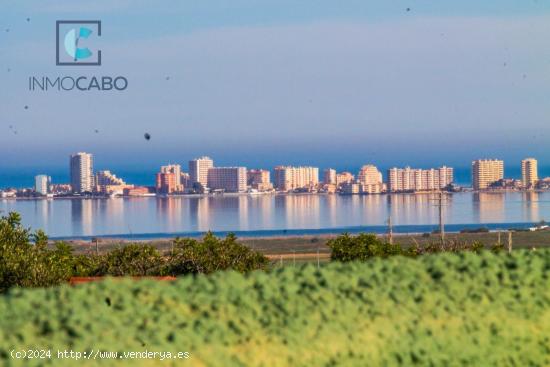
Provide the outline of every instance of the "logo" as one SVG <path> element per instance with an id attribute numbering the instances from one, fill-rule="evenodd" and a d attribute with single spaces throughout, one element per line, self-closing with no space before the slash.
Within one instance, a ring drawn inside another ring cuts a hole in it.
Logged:
<path id="1" fill-rule="evenodd" d="M 101 21 L 97 20 L 80 21 L 68 20 L 58 20 L 56 23 L 56 66 L 72 66 L 76 65 L 87 66 L 101 66 L 101 50 L 94 48 L 96 37 L 101 37 Z"/>

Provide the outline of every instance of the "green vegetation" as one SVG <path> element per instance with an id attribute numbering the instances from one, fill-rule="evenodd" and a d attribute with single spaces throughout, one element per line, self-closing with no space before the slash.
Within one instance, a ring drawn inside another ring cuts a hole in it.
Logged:
<path id="1" fill-rule="evenodd" d="M 415 257 L 420 255 L 437 253 L 442 252 L 452 252 L 469 251 L 477 253 L 486 248 L 482 243 L 475 241 L 471 243 L 453 240 L 447 241 L 445 243 L 437 242 L 427 243 L 423 245 L 416 243 L 414 245 L 404 248 L 399 244 L 392 244 L 387 242 L 373 234 L 361 234 L 353 236 L 346 233 L 326 242 L 331 251 L 331 260 L 341 261 L 345 262 L 352 261 L 363 261 L 375 257 L 385 257 L 398 255 Z M 496 252 L 503 249 L 502 244 L 496 244 L 490 248 Z"/>
<path id="2" fill-rule="evenodd" d="M 29 366 L 44 365 L 44 360 L 15 361 L 9 357 L 9 350 L 33 348 L 118 351 L 188 351 L 192 357 L 187 361 L 121 360 L 120 365 L 133 365 L 254 366 L 545 366 L 550 365 L 550 250 L 517 250 L 511 255 L 486 251 L 431 254 L 414 258 L 399 256 L 372 259 L 366 262 L 331 263 L 318 269 L 313 265 L 281 268 L 270 272 L 261 271 L 242 274 L 232 271 L 182 278 L 174 282 L 110 280 L 71 287 L 67 285 L 42 289 L 12 289 L 0 298 L 0 363 Z M 50 365 L 114 365 L 112 360 L 80 361 L 51 359 Z"/>
<path id="3" fill-rule="evenodd" d="M 86 254 L 74 255 L 72 247 L 64 243 L 57 243 L 52 249 L 47 246 L 48 240 L 45 234 L 39 231 L 33 233 L 21 225 L 21 218 L 16 212 L 0 218 L 0 293 L 14 286 L 27 287 L 40 287 L 56 285 L 67 281 L 74 276 L 154 276 L 210 273 L 215 271 L 232 269 L 242 272 L 268 268 L 269 261 L 265 256 L 239 243 L 234 235 L 229 235 L 224 239 L 220 239 L 209 233 L 201 241 L 193 239 L 174 239 L 170 253 L 162 254 L 152 245 L 131 244 L 100 254 Z"/>

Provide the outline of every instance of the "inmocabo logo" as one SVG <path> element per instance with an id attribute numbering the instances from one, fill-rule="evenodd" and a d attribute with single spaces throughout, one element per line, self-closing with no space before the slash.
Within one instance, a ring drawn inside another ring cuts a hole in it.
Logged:
<path id="1" fill-rule="evenodd" d="M 93 51 L 87 46 L 82 44 L 89 40 L 93 34 L 101 38 L 101 21 L 97 20 L 75 21 L 77 20 L 58 20 L 56 23 L 56 65 L 61 66 L 71 66 L 75 65 L 86 66 L 101 66 L 101 50 Z"/>
<path id="2" fill-rule="evenodd" d="M 60 20 L 56 22 L 56 66 L 101 66 L 102 58 L 101 50 L 98 49 L 97 38 L 101 37 L 101 21 L 97 20 L 75 21 L 77 20 Z M 28 80 L 28 87 L 30 91 L 46 91 L 50 90 L 65 91 L 70 91 L 74 90 L 83 91 L 112 91 L 110 90 L 123 91 L 128 87 L 128 80 L 123 76 L 91 76 L 82 75 L 78 76 L 59 76 L 55 77 L 43 76 L 42 77 L 30 76 Z"/>

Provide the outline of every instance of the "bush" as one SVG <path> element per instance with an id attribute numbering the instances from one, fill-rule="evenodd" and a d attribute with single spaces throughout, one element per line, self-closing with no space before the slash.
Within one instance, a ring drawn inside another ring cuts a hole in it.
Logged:
<path id="1" fill-rule="evenodd" d="M 185 238 L 184 239 L 178 238 L 174 240 L 173 248 L 168 259 L 167 272 L 172 275 L 193 273 L 192 274 L 202 273 L 206 274 L 221 270 L 225 270 L 232 269 L 241 272 L 248 272 L 259 269 L 266 269 L 269 264 L 269 260 L 263 255 L 237 242 L 237 237 L 233 234 L 227 235 L 225 239 L 221 240 L 209 232 L 204 237 L 201 242 L 195 239 Z"/>
<path id="2" fill-rule="evenodd" d="M 16 212 L 0 218 L 0 293 L 14 286 L 29 287 L 42 287 L 56 285 L 69 280 L 72 276 L 154 276 L 210 273 L 220 270 L 232 269 L 241 272 L 247 272 L 258 269 L 266 269 L 270 261 L 265 256 L 237 242 L 237 238 L 232 233 L 224 239 L 219 239 L 209 232 L 202 240 L 190 239 L 176 239 L 172 250 L 166 257 L 151 245 L 135 244 L 125 245 L 104 254 L 74 255 L 72 247 L 62 242 L 56 243 L 53 249 L 48 249 L 48 238 L 42 231 L 32 232 L 21 225 L 21 217 Z"/>
<path id="3" fill-rule="evenodd" d="M 33 233 L 28 229 L 22 226 L 20 214 L 10 213 L 0 218 L 0 292 L 14 286 L 31 287 L 55 285 L 67 280 L 72 276 L 73 256 L 71 247 L 59 242 L 53 250 L 47 249 L 47 237 L 41 230 Z"/>
<path id="4" fill-rule="evenodd" d="M 478 227 L 480 228 L 475 228 L 469 229 L 471 228 L 465 228 L 461 230 L 460 229 L 460 233 L 487 233 L 489 232 L 489 228 L 485 227 Z"/>
<path id="5" fill-rule="evenodd" d="M 84 268 L 86 275 L 97 276 L 155 276 L 164 275 L 166 265 L 165 261 L 157 249 L 150 245 L 129 244 L 113 250 L 101 255 L 91 255 L 88 263 L 86 265 L 88 269 Z"/>
<path id="6" fill-rule="evenodd" d="M 351 236 L 347 233 L 327 241 L 327 245 L 331 250 L 331 260 L 344 261 L 342 262 L 353 261 L 364 261 L 372 257 L 385 257 L 395 255 L 401 255 L 405 254 L 400 245 L 396 244 L 390 244 L 381 240 L 374 234 L 369 234 L 363 233 L 356 236 Z"/>

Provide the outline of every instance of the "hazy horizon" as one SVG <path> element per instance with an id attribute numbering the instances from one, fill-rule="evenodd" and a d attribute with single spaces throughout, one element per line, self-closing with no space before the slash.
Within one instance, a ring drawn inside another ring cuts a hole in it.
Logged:
<path id="1" fill-rule="evenodd" d="M 369 162 L 381 167 L 400 166 L 429 167 L 443 165 L 466 168 L 474 158 L 499 158 L 515 166 L 525 157 L 534 156 L 542 167 L 550 161 L 548 145 L 550 106 L 546 98 L 550 79 L 550 4 L 541 2 L 491 1 L 481 3 L 471 0 L 453 4 L 430 4 L 405 1 L 391 2 L 353 1 L 337 4 L 327 1 L 267 1 L 259 4 L 250 0 L 240 0 L 227 4 L 222 2 L 196 3 L 169 1 L 152 4 L 143 1 L 97 2 L 88 4 L 65 1 L 7 1 L 0 16 L 0 136 L 1 170 L 65 166 L 69 154 L 78 151 L 92 152 L 102 167 L 152 167 L 172 161 L 182 163 L 205 153 L 221 164 L 271 168 L 277 164 L 308 164 L 324 167 L 358 167 Z M 61 19 L 101 19 L 104 32 L 99 44 L 104 58 L 102 67 L 55 67 L 55 21 Z M 130 87 L 124 92 L 31 92 L 26 89 L 28 76 L 73 76 L 80 75 L 126 75 Z M 144 132 L 152 135 L 148 142 L 143 137 Z"/>

